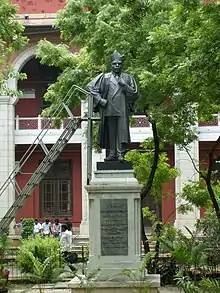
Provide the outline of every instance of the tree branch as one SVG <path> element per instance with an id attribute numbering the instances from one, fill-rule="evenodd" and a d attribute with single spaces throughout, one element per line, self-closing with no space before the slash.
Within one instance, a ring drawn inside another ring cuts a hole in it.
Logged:
<path id="1" fill-rule="evenodd" d="M 206 178 L 204 174 L 199 169 L 196 165 L 193 158 L 192 157 L 188 149 L 184 146 L 182 146 L 188 155 L 192 163 L 194 168 L 196 171 L 201 177 L 202 178 L 205 180 L 206 180 Z"/>

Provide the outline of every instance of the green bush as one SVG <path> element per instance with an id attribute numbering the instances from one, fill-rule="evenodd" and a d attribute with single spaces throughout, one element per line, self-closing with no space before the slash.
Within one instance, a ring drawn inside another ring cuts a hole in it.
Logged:
<path id="1" fill-rule="evenodd" d="M 202 236 L 200 241 L 209 245 L 209 249 L 207 252 L 207 265 L 214 273 L 219 266 L 220 264 L 220 229 L 219 220 L 216 216 L 215 212 L 212 210 L 207 210 L 205 214 L 204 218 L 200 219 L 197 224 L 197 228 Z"/>
<path id="2" fill-rule="evenodd" d="M 22 233 L 21 235 L 23 239 L 26 239 L 33 235 L 34 221 L 34 219 L 32 218 L 24 218 L 22 221 Z"/>
<path id="3" fill-rule="evenodd" d="M 21 244 L 17 258 L 17 263 L 22 272 L 27 274 L 31 276 L 32 280 L 38 283 L 52 282 L 54 278 L 55 273 L 62 267 L 62 257 L 59 242 L 56 238 L 42 238 L 38 237 L 35 239 L 24 239 Z"/>

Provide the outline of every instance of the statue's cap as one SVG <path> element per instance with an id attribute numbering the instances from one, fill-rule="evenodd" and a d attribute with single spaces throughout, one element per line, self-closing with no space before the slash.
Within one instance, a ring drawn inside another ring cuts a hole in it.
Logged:
<path id="1" fill-rule="evenodd" d="M 124 56 L 125 55 L 121 55 L 116 49 L 111 56 L 110 60 L 111 58 L 111 62 L 114 60 L 119 60 L 123 62 Z"/>

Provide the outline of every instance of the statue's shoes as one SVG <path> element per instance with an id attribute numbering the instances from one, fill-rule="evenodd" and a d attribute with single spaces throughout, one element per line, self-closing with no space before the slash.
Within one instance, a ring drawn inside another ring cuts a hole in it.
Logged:
<path id="1" fill-rule="evenodd" d="M 108 157 L 104 159 L 105 162 L 110 161 L 117 161 L 118 159 L 116 156 L 110 155 Z"/>
<path id="2" fill-rule="evenodd" d="M 119 154 L 117 159 L 118 161 L 123 162 L 124 160 L 124 159 L 123 155 Z"/>

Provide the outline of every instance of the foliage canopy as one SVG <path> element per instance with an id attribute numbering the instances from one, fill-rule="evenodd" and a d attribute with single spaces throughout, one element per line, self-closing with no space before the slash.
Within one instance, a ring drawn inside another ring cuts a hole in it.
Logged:
<path id="1" fill-rule="evenodd" d="M 156 121 L 160 138 L 168 142 L 186 144 L 194 138 L 192 126 L 196 123 L 195 106 L 201 118 L 205 119 L 219 110 L 220 60 L 219 50 L 220 46 L 219 34 L 220 6 L 216 3 L 205 4 L 199 0 L 173 0 L 169 1 L 155 0 L 142 1 L 138 0 L 129 1 L 115 0 L 106 1 L 100 0 L 69 0 L 65 9 L 58 12 L 55 26 L 60 30 L 62 39 L 70 45 L 54 45 L 45 40 L 40 42 L 37 55 L 43 63 L 60 67 L 63 71 L 56 83 L 50 86 L 45 98 L 52 101 L 52 110 L 62 100 L 72 84 L 84 87 L 88 80 L 103 71 L 108 71 L 109 57 L 115 48 L 126 56 L 125 69 L 136 77 L 138 81 L 140 92 L 138 107 L 145 112 L 150 120 Z M 72 101 L 73 108 L 78 105 L 82 97 L 76 96 Z M 75 48 L 76 53 L 71 53 L 71 48 Z"/>

